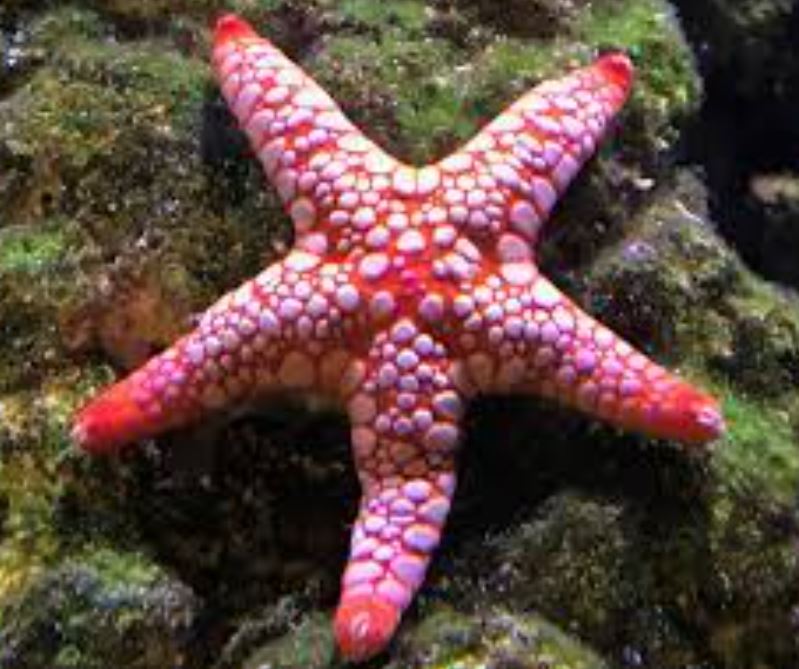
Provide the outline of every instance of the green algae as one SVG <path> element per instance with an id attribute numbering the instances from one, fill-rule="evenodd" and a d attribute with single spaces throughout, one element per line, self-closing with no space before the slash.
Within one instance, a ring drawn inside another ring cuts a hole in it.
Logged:
<path id="1" fill-rule="evenodd" d="M 14 93 L 4 106 L 6 113 L 0 116 L 9 125 L 4 132 L 14 154 L 25 156 L 47 151 L 69 161 L 61 169 L 84 169 L 93 161 L 112 150 L 119 138 L 129 127 L 148 127 L 162 133 L 185 132 L 196 128 L 196 109 L 202 98 L 207 77 L 207 66 L 167 50 L 164 43 L 110 44 L 98 39 L 97 18 L 91 14 L 65 10 L 45 18 L 32 31 L 35 47 L 46 51 L 48 66 L 39 69 L 27 83 Z"/>
<path id="2" fill-rule="evenodd" d="M 58 514 L 58 504 L 68 486 L 62 475 L 62 464 L 72 451 L 68 431 L 73 409 L 89 389 L 108 379 L 102 370 L 86 366 L 80 372 L 70 371 L 50 375 L 44 383 L 31 389 L 19 389 L 0 393 L 0 497 L 3 501 L 3 519 L 0 534 L 0 602 L 23 587 L 47 567 L 53 565 L 63 557 L 64 547 L 76 538 L 75 528 L 67 529 L 63 534 Z"/>
<path id="3" fill-rule="evenodd" d="M 106 40 L 97 13 L 62 8 L 33 22 L 28 50 L 43 52 L 41 64 L 1 104 L 0 163 L 5 165 L 7 179 L 0 181 L 0 213 L 18 224 L 33 222 L 52 233 L 48 249 L 54 254 L 61 227 L 71 243 L 67 251 L 71 281 L 55 278 L 44 291 L 41 286 L 14 284 L 4 300 L 13 316 L 5 322 L 17 341 L 38 330 L 33 324 L 48 319 L 39 332 L 52 332 L 50 350 L 59 350 L 56 323 L 68 326 L 63 338 L 75 340 L 74 346 L 87 348 L 96 336 L 79 331 L 105 325 L 85 325 L 87 317 L 101 318 L 107 307 L 95 284 L 110 281 L 123 298 L 117 306 L 139 302 L 142 291 L 154 297 L 173 324 L 179 324 L 183 314 L 208 302 L 219 293 L 217 279 L 231 276 L 230 284 L 261 262 L 267 225 L 244 226 L 242 222 L 263 216 L 262 196 L 228 214 L 208 201 L 208 174 L 200 160 L 197 138 L 202 120 L 201 113 L 210 82 L 206 63 L 180 55 L 165 39 L 116 44 Z M 22 376 L 15 368 L 13 350 L 7 350 L 8 370 L 6 386 Z M 9 262 L 22 262 L 20 241 L 6 251 Z M 160 346 L 177 334 L 177 329 L 154 334 Z M 110 276 L 102 260 L 120 256 Z M 49 227 L 39 224 L 44 215 L 53 220 Z M 31 242 L 26 249 L 30 258 L 35 252 Z M 241 242 L 248 234 L 253 243 Z M 126 252 L 138 245 L 139 253 Z"/>
<path id="4" fill-rule="evenodd" d="M 97 352 L 118 359 L 120 347 L 95 336 L 67 352 L 57 327 L 67 303 L 104 290 L 112 297 L 77 315 L 90 322 L 119 302 L 111 320 L 127 322 L 130 290 L 157 294 L 155 316 L 174 328 L 145 338 L 154 349 L 169 342 L 184 316 L 258 268 L 272 239 L 285 240 L 285 220 L 271 195 L 262 193 L 257 168 L 234 151 L 212 164 L 198 157 L 202 108 L 214 94 L 203 52 L 178 47 L 171 30 L 185 18 L 184 39 L 198 39 L 212 2 L 172 6 L 177 18 L 164 16 L 164 2 L 92 2 L 97 11 L 49 11 L 33 31 L 34 70 L 1 102 L 0 163 L 12 176 L 0 182 L 0 210 L 12 224 L 0 234 L 0 274 L 12 289 L 0 302 L 8 345 L 0 354 L 0 500 L 0 619 L 35 621 L 16 638 L 40 639 L 37 624 L 49 616 L 69 632 L 44 656 L 28 651 L 41 666 L 108 667 L 133 627 L 160 619 L 134 599 L 97 625 L 92 614 L 107 599 L 74 588 L 75 573 L 88 574 L 92 593 L 129 594 L 158 584 L 159 567 L 137 548 L 145 542 L 124 510 L 164 481 L 137 480 L 121 462 L 137 492 L 117 506 L 102 489 L 107 471 L 89 468 L 75 480 L 67 435 L 70 411 L 112 376 L 110 368 L 69 357 Z M 558 502 L 539 511 L 550 524 L 528 551 L 518 594 L 494 588 L 488 604 L 519 605 L 512 618 L 535 607 L 612 656 L 624 643 L 611 632 L 624 628 L 632 639 L 646 639 L 661 667 L 682 666 L 714 656 L 735 667 L 736 653 L 763 667 L 762 639 L 773 639 L 792 591 L 791 535 L 771 529 L 772 513 L 786 513 L 797 480 L 796 410 L 774 397 L 795 382 L 795 308 L 742 271 L 708 228 L 674 223 L 675 215 L 662 206 L 641 229 L 620 219 L 626 241 L 646 241 L 656 253 L 626 269 L 630 256 L 600 257 L 589 283 L 588 304 L 642 346 L 720 391 L 730 429 L 706 469 L 720 492 L 697 498 L 694 515 L 712 520 L 709 533 L 680 517 L 654 548 L 617 504 Z M 530 85 L 589 61 L 595 49 L 626 47 L 636 61 L 639 78 L 616 145 L 633 171 L 653 165 L 673 149 L 683 118 L 694 111 L 700 94 L 690 57 L 665 2 L 513 3 L 517 7 L 535 7 L 512 29 L 497 18 L 475 25 L 470 3 L 395 3 L 240 0 L 231 7 L 245 11 L 265 33 L 288 36 L 297 24 L 310 33 L 299 54 L 368 133 L 403 157 L 422 162 L 450 151 Z M 421 623 L 406 626 L 392 667 L 603 666 L 591 653 L 582 665 L 565 649 L 578 644 L 533 615 L 497 631 L 490 626 L 505 614 L 436 613 L 422 607 Z M 309 644 L 321 652 L 306 663 L 330 664 L 331 643 L 327 613 L 254 658 L 289 663 Z M 701 597 L 703 570 L 711 567 L 715 592 L 708 605 Z M 607 180 L 604 154 L 588 176 L 590 189 Z M 611 205 L 600 199 L 585 219 L 610 218 Z M 523 559 L 518 535 L 507 542 L 511 566 Z M 472 608 L 477 598 L 472 582 L 459 603 Z M 55 608 L 41 596 L 48 588 L 64 598 Z M 516 637 L 533 637 L 533 649 L 512 643 Z M 609 241 L 588 237 L 587 244 L 603 250 Z M 790 655 L 783 642 L 771 666 Z M 127 548 L 103 542 L 125 535 Z M 78 516 L 64 515 L 63 507 L 78 505 Z M 726 617 L 707 613 L 728 606 Z M 64 383 L 48 384 L 57 370 Z"/>
<path id="5" fill-rule="evenodd" d="M 481 669 L 491 667 L 514 667 L 520 669 L 535 669 L 542 666 L 554 669 L 603 669 L 608 665 L 580 642 L 537 615 L 510 613 L 501 609 L 491 610 L 482 615 L 468 615 L 439 607 L 428 615 L 402 642 L 397 659 L 388 663 L 387 669 L 399 669 L 406 666 L 423 666 L 427 669 Z"/>
<path id="6" fill-rule="evenodd" d="M 751 496 L 735 497 L 712 487 L 681 507 L 679 503 L 658 504 L 657 499 L 615 498 L 569 490 L 555 494 L 530 518 L 478 548 L 487 561 L 477 582 L 482 592 L 502 591 L 504 603 L 510 611 L 524 611 L 533 607 L 548 619 L 565 626 L 604 655 L 609 662 L 623 663 L 624 658 L 647 658 L 644 666 L 675 667 L 699 665 L 710 657 L 725 657 L 723 666 L 781 667 L 797 653 L 790 632 L 790 611 L 799 591 L 796 581 L 799 565 L 788 517 Z M 474 580 L 457 588 L 453 600 L 461 588 L 474 588 Z"/>
<path id="7" fill-rule="evenodd" d="M 0 479 L 0 491 L 4 504 L 2 540 L 0 544 L 0 600 L 4 605 L 8 598 L 21 590 L 59 556 L 57 539 L 53 536 L 53 504 L 58 492 L 53 480 L 43 473 L 40 467 L 27 458 L 18 457 L 12 459 L 6 458 L 2 466 L 2 475 Z"/>
<path id="8" fill-rule="evenodd" d="M 32 229 L 28 227 L 0 229 L 0 274 L 21 274 L 32 276 L 52 270 L 64 261 L 69 248 L 69 233 L 62 224 L 56 222 L 41 229 Z"/>
<path id="9" fill-rule="evenodd" d="M 437 17 L 434 8 L 425 12 L 424 3 L 383 4 L 344 3 L 340 11 L 355 24 L 327 38 L 324 50 L 311 66 L 323 82 L 339 90 L 341 104 L 383 145 L 414 162 L 427 162 L 469 138 L 484 123 L 529 86 L 548 77 L 564 73 L 578 60 L 586 62 L 595 48 L 611 45 L 629 50 L 640 63 L 639 80 L 629 113 L 642 128 L 632 137 L 638 151 L 657 152 L 675 142 L 677 129 L 687 113 L 696 109 L 700 88 L 680 32 L 665 5 L 655 0 L 622 3 L 604 3 L 575 9 L 563 33 L 534 40 L 492 32 L 490 24 L 475 38 L 457 44 L 430 30 Z M 539 13 L 530 11 L 524 20 L 534 24 Z M 401 19 L 399 6 L 413 18 Z"/>
<path id="10" fill-rule="evenodd" d="M 242 669 L 255 669 L 266 666 L 276 669 L 291 669 L 295 667 L 303 667 L 307 669 L 326 669 L 340 664 L 334 661 L 335 647 L 331 624 L 326 614 L 314 614 L 300 621 L 293 627 L 292 632 L 265 645 L 240 665 Z"/>
<path id="11" fill-rule="evenodd" d="M 38 388 L 0 395 L 0 497 L 3 509 L 0 537 L 0 667 L 20 669 L 42 666 L 84 669 L 122 662 L 126 666 L 158 669 L 177 660 L 180 647 L 178 630 L 189 622 L 194 606 L 192 596 L 183 585 L 171 579 L 152 559 L 131 546 L 138 538 L 134 527 L 125 524 L 123 509 L 116 508 L 113 523 L 97 523 L 106 511 L 108 493 L 94 492 L 91 525 L 82 525 L 64 505 L 82 483 L 74 478 L 75 456 L 68 435 L 73 409 L 91 390 L 109 381 L 107 370 L 85 367 L 80 371 L 51 377 Z"/>
<path id="12" fill-rule="evenodd" d="M 428 669 L 486 669 L 490 667 L 512 667 L 516 669 L 604 669 L 607 665 L 580 642 L 538 616 L 530 614 L 513 614 L 501 609 L 488 611 L 483 614 L 468 614 L 439 606 L 426 614 L 422 622 L 409 628 L 400 638 L 392 658 L 382 665 L 389 669 L 412 667 Z M 330 621 L 325 614 L 313 614 L 292 625 L 292 631 L 265 643 L 239 665 L 244 669 L 267 667 L 274 669 L 332 669 L 347 666 L 340 659 L 336 659 Z"/>
<path id="13" fill-rule="evenodd" d="M 0 646 L 0 663 L 9 669 L 20 669 L 37 666 L 89 669 L 106 667 L 111 664 L 142 669 L 158 669 L 182 662 L 182 648 L 179 638 L 192 619 L 194 602 L 185 587 L 174 583 L 161 571 L 149 565 L 147 560 L 133 554 L 118 554 L 99 546 L 93 553 L 62 561 L 57 567 L 45 572 L 0 612 Z"/>
<path id="14" fill-rule="evenodd" d="M 587 43 L 596 47 L 621 48 L 628 52 L 637 66 L 637 75 L 632 92 L 630 116 L 635 116 L 637 124 L 644 125 L 635 141 L 641 146 L 654 142 L 669 147 L 678 139 L 677 132 L 688 114 L 695 112 L 701 99 L 701 84 L 693 66 L 691 52 L 681 33 L 672 9 L 658 0 L 625 0 L 621 2 L 595 2 L 575 28 L 577 35 Z"/>
<path id="15" fill-rule="evenodd" d="M 108 329 L 102 323 L 113 311 L 141 303 L 141 289 L 167 304 L 187 304 L 192 290 L 198 305 L 216 295 L 225 272 L 239 273 L 260 262 L 263 244 L 243 244 L 247 229 L 258 240 L 267 226 L 244 226 L 260 205 L 239 207 L 229 217 L 203 207 L 208 176 L 199 160 L 196 137 L 209 81 L 206 62 L 180 55 L 164 37 L 121 44 L 108 39 L 112 31 L 96 12 L 62 8 L 34 20 L 26 34 L 25 52 L 36 65 L 0 103 L 0 163 L 5 171 L 0 183 L 5 227 L 0 228 L 0 316 L 5 344 L 0 353 L 0 498 L 3 507 L 0 552 L 0 608 L 13 618 L 12 602 L 69 559 L 78 564 L 91 563 L 86 541 L 111 536 L 137 537 L 124 512 L 101 486 L 88 486 L 89 475 L 74 463 L 68 436 L 72 412 L 86 397 L 111 379 L 110 370 L 82 363 L 76 372 L 68 355 L 91 347 L 98 336 L 108 346 Z M 107 666 L 110 655 L 97 649 L 104 644 L 83 630 L 87 640 L 80 654 L 66 641 L 49 658 L 59 666 Z M 104 264 L 143 235 L 142 221 L 155 228 L 174 224 L 178 232 L 158 248 L 126 255 L 110 275 Z M 124 560 L 114 572 L 120 583 L 129 576 L 131 588 L 142 586 Z M 98 288 L 111 283 L 115 292 L 110 306 Z M 92 510 L 63 515 L 74 504 L 90 503 Z M 180 324 L 168 306 L 162 322 Z M 109 566 L 88 565 L 92 573 L 108 573 Z M 91 620 L 92 611 L 84 601 L 81 616 Z M 162 331 L 162 346 L 176 335 Z M 14 634 L 25 637 L 25 630 L 16 626 Z M 111 587 L 103 577 L 97 587 Z M 248 253 L 253 262 L 239 262 Z"/>
<path id="16" fill-rule="evenodd" d="M 599 308 L 599 315 L 642 345 L 671 353 L 668 362 L 681 364 L 683 372 L 699 381 L 721 398 L 729 432 L 719 441 L 712 462 L 720 481 L 735 494 L 757 491 L 781 506 L 790 504 L 799 488 L 799 434 L 796 417 L 799 404 L 799 299 L 758 280 L 682 203 L 693 197 L 670 189 L 666 197 L 640 214 L 619 246 L 606 250 L 591 269 L 591 304 Z"/>
<path id="17" fill-rule="evenodd" d="M 130 552 L 120 552 L 109 546 L 88 545 L 81 548 L 81 552 L 75 555 L 74 559 L 89 568 L 95 571 L 104 587 L 112 588 L 122 585 L 126 587 L 148 587 L 156 583 L 158 579 L 163 578 L 163 570 L 157 567 L 151 558 L 138 553 Z"/>
<path id="18" fill-rule="evenodd" d="M 88 248 L 86 237 L 78 227 L 64 220 L 55 218 L 37 223 L 0 228 L 0 329 L 6 337 L 5 345 L 0 350 L 0 393 L 9 391 L 13 388 L 36 380 L 48 371 L 54 371 L 65 366 L 57 319 L 54 315 L 77 299 L 86 282 L 80 268 L 82 251 Z"/>
<path id="19" fill-rule="evenodd" d="M 621 241 L 602 249 L 581 279 L 585 307 L 628 338 L 720 398 L 728 432 L 693 466 L 687 458 L 689 489 L 667 492 L 667 514 L 645 496 L 649 515 L 633 510 L 637 498 L 607 506 L 592 499 L 575 504 L 570 495 L 541 510 L 541 520 L 509 537 L 499 561 L 512 575 L 518 564 L 518 577 L 491 587 L 512 593 L 518 607 L 535 606 L 551 619 L 572 621 L 595 647 L 605 650 L 618 646 L 609 629 L 631 640 L 653 667 L 687 666 L 709 656 L 725 658 L 722 666 L 783 666 L 797 656 L 788 623 L 797 594 L 797 576 L 795 499 L 799 484 L 799 386 L 796 375 L 799 350 L 799 303 L 794 296 L 766 284 L 752 274 L 703 221 L 706 210 L 702 188 L 682 175 L 652 198 L 633 220 L 626 222 Z M 668 460 L 661 460 L 661 483 L 686 480 L 685 472 Z M 703 631 L 695 638 L 686 637 L 684 629 Z"/>
<path id="20" fill-rule="evenodd" d="M 773 286 L 760 282 L 747 273 L 741 290 L 731 296 L 729 306 L 736 314 L 735 329 L 730 336 L 731 353 L 720 364 L 726 369 L 739 389 L 756 397 L 772 400 L 794 394 L 799 386 L 799 300 L 788 293 L 781 292 Z"/>
<path id="21" fill-rule="evenodd" d="M 457 118 L 463 103 L 453 82 L 446 77 L 452 55 L 447 44 L 439 39 L 412 39 L 388 35 L 379 43 L 367 36 L 343 35 L 331 37 L 319 62 L 321 81 L 338 90 L 340 101 L 367 133 L 388 149 L 412 161 L 421 161 L 429 158 L 431 154 L 470 136 L 475 130 L 474 124 Z M 335 79 L 326 72 L 343 63 L 344 73 L 335 72 Z"/>
<path id="22" fill-rule="evenodd" d="M 428 11 L 424 3 L 414 0 L 400 0 L 389 3 L 372 2 L 368 0 L 343 0 L 336 5 L 336 13 L 345 21 L 351 21 L 368 28 L 382 32 L 386 30 L 396 30 L 406 34 L 422 34 L 428 23 Z"/>
<path id="23" fill-rule="evenodd" d="M 776 504 L 790 506 L 799 488 L 799 432 L 795 415 L 781 403 L 746 398 L 742 393 L 732 393 L 728 390 L 719 392 L 721 398 L 728 431 L 715 450 L 713 464 L 720 479 L 736 493 L 753 495 L 764 493 Z M 794 402 L 799 401 L 799 396 L 795 396 Z"/>

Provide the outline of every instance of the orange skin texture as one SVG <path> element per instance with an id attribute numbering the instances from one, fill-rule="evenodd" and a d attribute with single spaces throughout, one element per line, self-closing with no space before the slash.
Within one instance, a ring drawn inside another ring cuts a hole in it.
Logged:
<path id="1" fill-rule="evenodd" d="M 717 400 L 656 364 L 592 318 L 540 274 L 533 255 L 539 230 L 626 100 L 633 80 L 633 66 L 625 54 L 611 53 L 560 79 L 541 84 L 512 104 L 465 146 L 433 165 L 410 167 L 386 154 L 349 121 L 334 102 L 310 77 L 241 19 L 231 15 L 219 18 L 214 35 L 213 64 L 223 95 L 294 222 L 295 242 L 291 253 L 208 308 L 194 331 L 89 402 L 75 417 L 72 437 L 92 454 L 113 453 L 130 443 L 175 429 L 264 394 L 285 391 L 322 394 L 337 402 L 351 422 L 353 452 L 363 492 L 333 628 L 343 658 L 364 661 L 385 650 L 423 579 L 444 527 L 456 486 L 456 457 L 461 418 L 470 399 L 483 393 L 527 393 L 550 398 L 625 429 L 698 446 L 717 438 L 725 428 Z"/>

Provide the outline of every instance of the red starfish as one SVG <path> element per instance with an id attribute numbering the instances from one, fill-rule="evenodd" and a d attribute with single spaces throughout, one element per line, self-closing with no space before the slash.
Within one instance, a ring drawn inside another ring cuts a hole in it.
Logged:
<path id="1" fill-rule="evenodd" d="M 76 417 L 73 435 L 77 442 L 92 453 L 105 453 L 261 394 L 289 389 L 327 394 L 345 408 L 351 422 L 353 449 L 363 493 L 334 625 L 339 646 L 346 659 L 365 660 L 385 648 L 424 577 L 450 507 L 455 487 L 455 453 L 465 401 L 479 393 L 513 391 L 549 396 L 622 427 L 695 444 L 716 438 L 724 427 L 716 401 L 664 370 L 584 313 L 539 273 L 531 252 L 542 224 L 627 97 L 633 68 L 624 54 L 605 55 L 588 67 L 543 84 L 519 99 L 460 150 L 435 164 L 416 169 L 389 157 L 350 123 L 328 95 L 283 54 L 236 16 L 225 16 L 216 26 L 213 61 L 224 95 L 293 220 L 297 240 L 289 255 L 217 302 L 204 315 L 197 329 L 89 403 Z"/>

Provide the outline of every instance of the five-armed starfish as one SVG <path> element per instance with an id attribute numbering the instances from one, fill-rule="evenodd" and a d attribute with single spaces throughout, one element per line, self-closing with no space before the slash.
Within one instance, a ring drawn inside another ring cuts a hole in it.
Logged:
<path id="1" fill-rule="evenodd" d="M 72 435 L 91 453 L 113 452 L 125 444 L 189 423 L 206 414 L 266 393 L 293 390 L 322 393 L 336 400 L 349 416 L 355 460 L 363 491 L 334 628 L 343 656 L 362 661 L 385 648 L 424 577 L 448 513 L 455 488 L 455 455 L 464 403 L 481 392 L 525 392 L 554 398 L 619 426 L 660 437 L 698 444 L 717 437 L 724 426 L 717 402 L 655 364 L 582 311 L 539 273 L 532 252 L 540 227 L 627 97 L 633 68 L 626 56 L 613 53 L 559 80 L 544 83 L 519 99 L 461 149 L 435 164 L 419 168 L 404 165 L 382 151 L 350 123 L 330 97 L 281 52 L 235 16 L 225 16 L 216 27 L 213 61 L 224 95 L 293 220 L 297 239 L 289 255 L 221 299 L 205 313 L 198 327 L 134 373 L 103 392 L 77 415 Z"/>

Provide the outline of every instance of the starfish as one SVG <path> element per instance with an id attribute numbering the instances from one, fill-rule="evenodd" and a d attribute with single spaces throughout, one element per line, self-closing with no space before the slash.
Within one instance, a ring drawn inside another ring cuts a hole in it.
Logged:
<path id="1" fill-rule="evenodd" d="M 214 34 L 213 63 L 223 94 L 293 221 L 296 241 L 288 255 L 219 300 L 204 313 L 196 329 L 88 403 L 75 417 L 73 439 L 90 453 L 113 453 L 124 445 L 196 421 L 204 415 L 274 392 L 318 393 L 334 400 L 350 418 L 353 453 L 363 491 L 333 629 L 344 659 L 365 661 L 385 649 L 422 581 L 448 515 L 456 485 L 456 456 L 460 420 L 468 400 L 482 393 L 529 393 L 554 399 L 626 429 L 697 445 L 716 438 L 725 426 L 716 400 L 665 370 L 581 310 L 540 273 L 532 254 L 541 226 L 628 96 L 633 76 L 633 65 L 623 53 L 610 53 L 560 79 L 540 84 L 511 105 L 458 151 L 434 164 L 415 168 L 392 158 L 355 128 L 329 96 L 293 62 L 239 18 L 229 14 L 218 21 Z"/>

